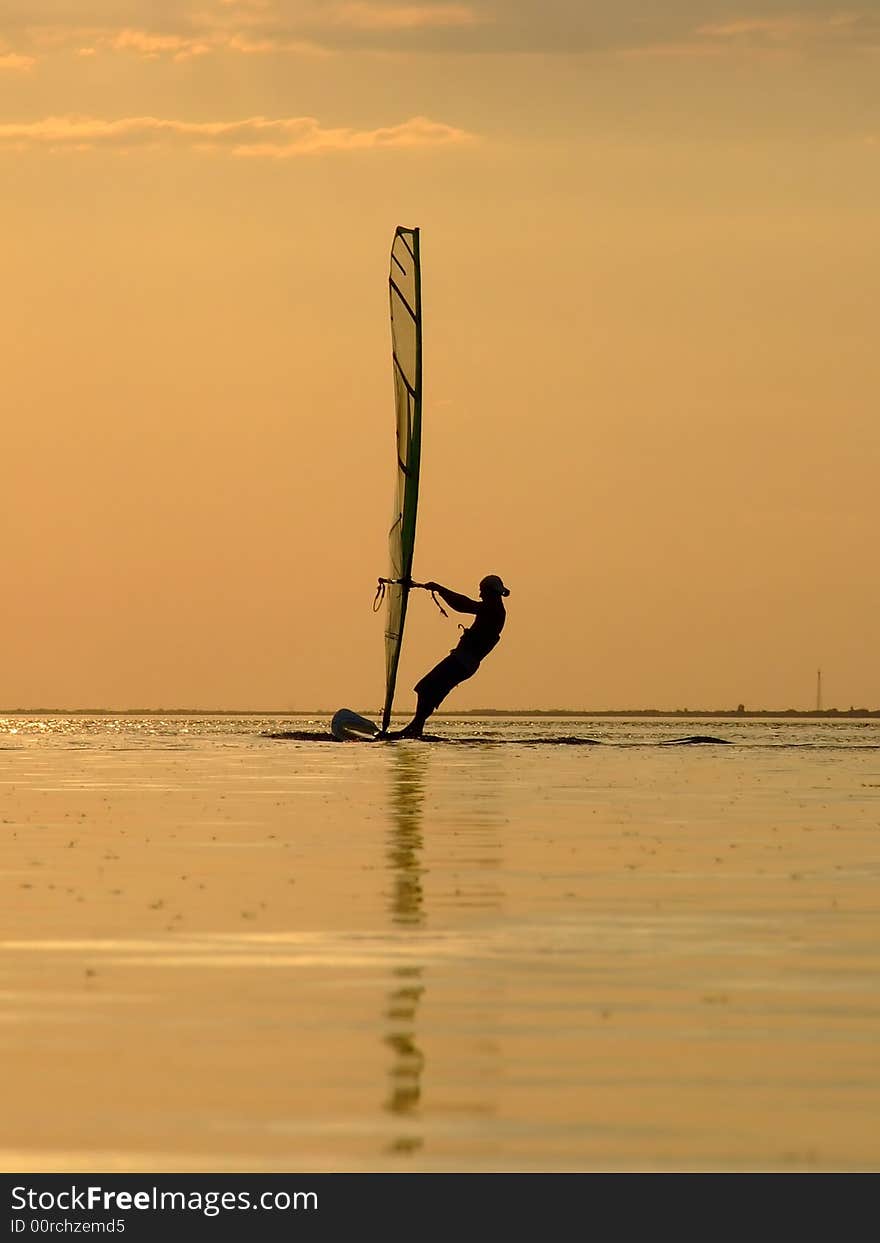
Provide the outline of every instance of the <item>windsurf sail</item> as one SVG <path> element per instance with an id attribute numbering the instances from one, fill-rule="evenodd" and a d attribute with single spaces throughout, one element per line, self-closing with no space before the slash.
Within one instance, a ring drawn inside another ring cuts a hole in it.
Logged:
<path id="1" fill-rule="evenodd" d="M 422 405 L 422 326 L 419 230 L 397 227 L 392 245 L 389 281 L 397 457 L 393 515 L 389 535 L 390 570 L 386 584 L 385 648 L 386 652 L 386 690 L 381 727 L 383 732 L 389 727 L 395 690 L 410 587 L 415 539 L 420 466 Z"/>

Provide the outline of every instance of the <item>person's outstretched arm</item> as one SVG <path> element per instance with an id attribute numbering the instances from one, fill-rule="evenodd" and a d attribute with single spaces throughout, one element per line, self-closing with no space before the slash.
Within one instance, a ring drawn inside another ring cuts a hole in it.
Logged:
<path id="1" fill-rule="evenodd" d="M 473 614 L 477 613 L 481 606 L 480 602 L 449 589 L 436 582 L 431 581 L 421 585 L 426 589 L 439 595 L 450 607 L 459 612 Z"/>

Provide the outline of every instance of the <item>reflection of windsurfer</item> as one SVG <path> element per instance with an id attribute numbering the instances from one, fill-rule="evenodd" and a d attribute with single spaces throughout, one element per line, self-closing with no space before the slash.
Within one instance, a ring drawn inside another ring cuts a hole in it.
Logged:
<path id="1" fill-rule="evenodd" d="M 506 618 L 506 611 L 502 599 L 510 594 L 499 576 L 487 575 L 479 584 L 480 600 L 475 600 L 455 592 L 435 582 L 410 584 L 436 594 L 455 611 L 475 615 L 475 621 L 463 633 L 456 647 L 416 684 L 417 706 L 413 719 L 404 729 L 384 734 L 388 739 L 421 737 L 426 720 L 457 685 L 473 676 L 484 658 L 498 643 Z"/>

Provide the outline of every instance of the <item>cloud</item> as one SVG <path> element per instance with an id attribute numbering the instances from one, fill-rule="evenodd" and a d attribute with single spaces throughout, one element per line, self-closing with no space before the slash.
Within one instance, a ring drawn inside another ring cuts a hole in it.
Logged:
<path id="1" fill-rule="evenodd" d="M 789 10 L 783 1 L 775 5 L 787 11 L 774 14 L 741 16 L 733 12 L 716 21 L 704 22 L 689 29 L 678 40 L 649 39 L 637 45 L 621 49 L 621 54 L 629 56 L 698 58 L 719 57 L 761 57 L 807 55 L 880 50 L 880 17 L 862 12 L 836 12 L 820 0 L 814 0 L 817 8 L 825 11 L 807 12 Z M 774 0 L 764 0 L 765 7 L 774 6 Z"/>
<path id="2" fill-rule="evenodd" d="M 245 55 L 292 54 L 307 56 L 330 56 L 329 50 L 316 43 L 303 40 L 254 37 L 250 35 L 233 33 L 224 38 L 217 38 L 214 43 L 217 49 Z"/>
<path id="3" fill-rule="evenodd" d="M 621 58 L 664 59 L 689 59 L 693 60 L 713 58 L 718 58 L 727 54 L 730 50 L 708 41 L 699 40 L 673 43 L 660 43 L 622 49 L 617 53 Z"/>
<path id="4" fill-rule="evenodd" d="M 212 50 L 211 42 L 172 34 L 152 34 L 142 30 L 126 29 L 113 36 L 106 37 L 100 41 L 116 51 L 130 51 L 150 59 L 155 59 L 163 55 L 170 56 L 176 61 L 204 55 Z"/>
<path id="5" fill-rule="evenodd" d="M 339 2 L 257 3 L 252 0 L 220 0 L 221 6 L 191 16 L 191 30 L 172 33 L 162 27 L 153 32 L 145 28 L 101 32 L 98 44 L 113 51 L 133 53 L 153 59 L 166 56 L 178 61 L 215 52 L 229 52 L 245 54 L 312 54 L 337 50 L 385 50 L 395 46 L 418 45 L 421 38 L 435 31 L 466 30 L 487 19 L 469 5 L 445 3 L 406 4 L 374 3 L 370 0 L 343 0 Z"/>
<path id="6" fill-rule="evenodd" d="M 327 20 L 332 24 L 362 30 L 377 30 L 392 31 L 442 28 L 447 27 L 470 27 L 487 20 L 486 16 L 478 14 L 474 8 L 459 4 L 425 4 L 421 5 L 399 4 L 378 4 L 361 1 L 328 5 Z"/>
<path id="7" fill-rule="evenodd" d="M 410 3 L 387 0 L 193 0 L 192 5 L 173 0 L 29 0 L 11 0 L 11 9 L 3 24 L 43 48 L 86 48 L 153 59 L 188 60 L 213 53 L 268 54 L 309 54 L 336 51 L 432 50 L 432 36 L 463 34 L 495 17 L 484 8 L 485 0 L 465 4 L 462 0 L 426 0 Z"/>
<path id="8" fill-rule="evenodd" d="M 155 34 L 139 29 L 127 29 L 116 34 L 100 33 L 96 39 L 97 48 L 104 50 L 133 54 L 145 59 L 154 60 L 166 57 L 178 62 L 223 51 L 247 55 L 290 53 L 318 55 L 326 54 L 325 50 L 316 44 L 301 40 L 290 40 L 277 37 L 261 37 L 248 33 L 232 31 L 212 31 L 198 37 L 175 34 Z"/>
<path id="9" fill-rule="evenodd" d="M 26 72 L 33 68 L 36 61 L 33 57 L 0 50 L 0 71 L 6 70 L 11 71 Z"/>
<path id="10" fill-rule="evenodd" d="M 832 12 L 812 14 L 794 12 L 775 16 L 753 16 L 706 24 L 698 28 L 696 34 L 722 41 L 754 46 L 800 48 L 811 46 L 831 47 L 845 45 L 871 46 L 880 44 L 880 17 L 864 13 L 846 12 Z"/>
<path id="11" fill-rule="evenodd" d="M 283 159 L 326 151 L 359 151 L 395 148 L 423 148 L 466 144 L 475 141 L 475 136 L 465 131 L 421 117 L 416 117 L 398 125 L 365 131 L 346 129 L 323 129 L 310 118 L 294 124 L 285 135 L 285 140 L 280 143 L 262 142 L 238 145 L 233 153 L 239 156 Z"/>
<path id="12" fill-rule="evenodd" d="M 34 57 L 14 51 L 4 40 L 0 39 L 0 71 L 26 72 L 32 69 L 36 62 Z"/>
<path id="13" fill-rule="evenodd" d="M 396 125 L 370 130 L 324 127 L 313 117 L 279 118 L 253 117 L 236 121 L 194 122 L 152 117 L 134 117 L 111 120 L 67 114 L 31 122 L 0 124 L 0 148 L 82 151 L 97 149 L 112 149 L 125 152 L 144 147 L 181 146 L 192 149 L 224 152 L 236 157 L 280 160 L 322 153 L 445 147 L 473 142 L 475 136 L 457 128 L 419 116 Z"/>
<path id="14" fill-rule="evenodd" d="M 838 0 L 415 0 L 106 0 L 5 0 L 4 27 L 39 45 L 82 47 L 151 59 L 196 60 L 212 54 L 248 55 L 382 52 L 560 54 L 738 55 L 788 49 L 813 53 L 880 49 L 880 19 L 875 0 L 857 0 L 852 8 L 839 7 Z"/>
<path id="15" fill-rule="evenodd" d="M 720 37 L 732 37 L 755 35 L 764 37 L 788 39 L 851 28 L 861 19 L 855 14 L 840 14 L 813 17 L 795 14 L 777 17 L 750 17 L 703 25 L 697 33 Z"/>

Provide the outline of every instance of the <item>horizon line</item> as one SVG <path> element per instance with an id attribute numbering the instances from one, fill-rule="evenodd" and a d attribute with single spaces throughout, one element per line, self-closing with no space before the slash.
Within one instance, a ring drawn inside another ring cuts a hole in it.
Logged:
<path id="1" fill-rule="evenodd" d="M 437 711 L 432 715 L 448 717 L 511 716 L 574 716 L 583 717 L 606 716 L 698 716 L 721 717 L 788 716 L 818 717 L 831 716 L 880 716 L 880 708 L 852 707 L 846 709 L 838 708 L 734 708 L 632 708 L 622 709 L 602 708 L 534 708 L 522 709 L 481 707 L 456 711 L 448 710 Z M 249 716 L 332 716 L 335 710 L 324 708 L 313 709 L 293 708 L 281 709 L 169 707 L 25 707 L 0 707 L 0 715 L 147 715 L 192 716 L 228 715 Z M 381 708 L 357 710 L 377 715 Z"/>

